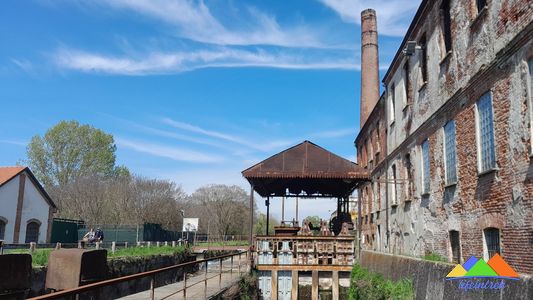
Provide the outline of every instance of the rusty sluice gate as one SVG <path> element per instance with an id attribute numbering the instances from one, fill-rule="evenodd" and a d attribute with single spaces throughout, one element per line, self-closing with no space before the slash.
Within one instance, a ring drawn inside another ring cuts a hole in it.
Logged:
<path id="1" fill-rule="evenodd" d="M 106 279 L 107 273 L 107 250 L 101 250 L 66 249 L 60 249 L 51 252 L 49 257 L 48 268 L 46 275 L 46 279 L 45 288 L 50 290 L 57 291 L 75 288 L 88 284 L 100 281 Z"/>
<path id="2" fill-rule="evenodd" d="M 32 262 L 32 257 L 28 254 L 4 254 L 0 256 L 0 266 L 3 266 L 0 270 L 0 299 L 25 299 L 29 291 L 31 284 Z"/>
<path id="3" fill-rule="evenodd" d="M 281 198 L 282 215 L 281 226 L 275 228 L 275 233 L 255 236 L 250 227 L 250 238 L 255 268 L 259 271 L 259 286 L 265 299 L 318 299 L 320 293 L 322 299 L 341 299 L 345 295 L 349 284 L 349 277 L 355 257 L 355 236 L 353 232 L 354 225 L 349 212 L 349 197 L 360 184 L 368 180 L 368 173 L 355 163 L 345 159 L 309 141 L 305 141 L 272 156 L 243 171 L 243 175 L 251 185 L 250 210 L 254 210 L 254 191 L 267 200 L 265 202 L 267 213 L 267 231 L 268 227 L 270 199 Z M 298 201 L 302 198 L 327 198 L 337 198 L 336 215 L 330 223 L 322 222 L 319 235 L 315 235 L 308 224 L 300 224 L 298 216 Z M 296 217 L 291 221 L 285 219 L 284 200 L 289 197 L 296 198 Z"/>

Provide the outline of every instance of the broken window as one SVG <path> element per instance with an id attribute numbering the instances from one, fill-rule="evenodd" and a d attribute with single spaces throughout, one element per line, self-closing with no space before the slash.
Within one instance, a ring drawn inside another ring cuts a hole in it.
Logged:
<path id="1" fill-rule="evenodd" d="M 497 228 L 486 228 L 485 230 L 484 228 L 485 250 L 486 248 L 485 258 L 488 259 L 492 258 L 496 253 L 500 254 L 501 253 L 500 244 L 500 230 Z"/>
<path id="2" fill-rule="evenodd" d="M 395 117 L 395 86 L 396 85 L 392 84 L 390 90 L 390 122 L 391 124 L 394 123 Z"/>
<path id="3" fill-rule="evenodd" d="M 396 188 L 397 182 L 396 165 L 392 165 L 392 175 L 393 179 L 392 186 L 391 198 L 392 202 L 391 202 L 393 206 L 397 205 L 397 192 Z"/>
<path id="4" fill-rule="evenodd" d="M 445 176 L 447 185 L 455 184 L 457 182 L 456 169 L 456 147 L 455 126 L 455 122 L 451 119 L 444 127 L 444 143 L 445 171 Z"/>
<path id="5" fill-rule="evenodd" d="M 406 190 L 406 201 L 410 201 L 413 193 L 413 189 L 412 184 L 413 184 L 412 175 L 412 165 L 410 155 L 408 152 L 405 156 L 405 169 L 407 182 L 405 192 Z"/>
<path id="6" fill-rule="evenodd" d="M 410 85 L 409 64 L 409 60 L 406 60 L 406 61 L 403 68 L 404 82 L 404 96 L 405 94 L 404 102 L 404 106 L 411 104 L 410 97 Z"/>
<path id="7" fill-rule="evenodd" d="M 421 55 L 420 62 L 420 66 L 421 76 L 423 83 L 427 82 L 428 78 L 427 65 L 427 45 L 426 36 L 425 34 L 420 38 L 419 43 L 420 48 L 421 46 L 421 51 L 419 52 Z"/>
<path id="8" fill-rule="evenodd" d="M 485 8 L 487 4 L 486 0 L 476 0 L 477 13 L 479 14 L 483 9 L 484 8 Z"/>
<path id="9" fill-rule="evenodd" d="M 490 92 L 486 92 L 477 102 L 477 119 L 478 127 L 477 131 L 478 141 L 478 158 L 479 172 L 482 173 L 494 169 L 496 165 L 494 135 L 493 120 L 492 101 Z"/>
<path id="10" fill-rule="evenodd" d="M 453 230 L 449 232 L 450 243 L 451 245 L 452 259 L 452 263 L 455 263 L 459 264 L 461 263 L 460 238 L 459 233 L 460 232 Z"/>
<path id="11" fill-rule="evenodd" d="M 443 54 L 445 55 L 452 50 L 451 27 L 450 3 L 450 0 L 444 0 L 441 5 L 440 10 L 441 8 L 441 29 L 445 52 Z"/>
<path id="12" fill-rule="evenodd" d="M 430 190 L 430 167 L 429 162 L 430 164 L 429 157 L 429 142 L 427 139 L 422 143 L 421 147 L 422 153 L 422 175 L 423 185 L 422 190 L 423 188 L 423 194 L 428 194 Z"/>

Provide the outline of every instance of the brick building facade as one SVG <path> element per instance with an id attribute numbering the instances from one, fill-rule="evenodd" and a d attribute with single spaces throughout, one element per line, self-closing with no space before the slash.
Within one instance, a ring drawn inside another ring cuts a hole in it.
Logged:
<path id="1" fill-rule="evenodd" d="M 533 7 L 528 0 L 423 0 L 397 53 L 383 79 L 384 91 L 363 125 L 355 141 L 358 163 L 369 170 L 372 180 L 360 188 L 359 234 L 362 248 L 420 257 L 434 252 L 452 262 L 463 262 L 471 256 L 490 258 L 496 251 L 520 273 L 533 273 L 533 107 Z M 365 74 L 364 65 L 378 62 L 362 60 L 362 78 Z M 361 102 L 376 101 L 361 97 Z"/>

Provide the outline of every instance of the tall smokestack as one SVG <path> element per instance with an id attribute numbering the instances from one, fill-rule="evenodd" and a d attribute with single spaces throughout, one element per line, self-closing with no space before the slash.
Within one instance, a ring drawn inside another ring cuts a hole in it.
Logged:
<path id="1" fill-rule="evenodd" d="M 361 37 L 362 41 L 361 46 L 362 47 L 361 54 L 361 87 L 360 110 L 360 127 L 362 128 L 377 102 L 379 98 L 378 45 L 376 12 L 372 9 L 367 9 L 361 12 L 361 27 L 362 33 Z"/>

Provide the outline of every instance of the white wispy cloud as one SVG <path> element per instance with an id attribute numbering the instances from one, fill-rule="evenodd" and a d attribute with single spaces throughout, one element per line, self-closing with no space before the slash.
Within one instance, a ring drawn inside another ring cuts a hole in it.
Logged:
<path id="1" fill-rule="evenodd" d="M 416 10 L 420 4 L 420 0 L 411 0 L 407 1 L 403 0 L 318 0 L 335 11 L 344 21 L 359 24 L 361 20 L 361 11 L 368 8 L 376 9 L 378 25 L 378 34 L 393 36 L 403 36 L 406 32 L 409 25 Z"/>
<path id="2" fill-rule="evenodd" d="M 201 50 L 189 52 L 153 52 L 138 58 L 129 56 L 112 56 L 71 49 L 60 49 L 53 55 L 55 63 L 60 67 L 85 72 L 130 75 L 162 74 L 189 71 L 202 68 L 219 67 L 263 67 L 293 69 L 339 69 L 354 70 L 360 67 L 355 61 L 355 57 L 342 58 L 310 57 L 285 52 L 271 53 L 261 50 L 251 50 L 233 49 L 224 47 L 212 50 Z"/>
<path id="3" fill-rule="evenodd" d="M 213 155 L 181 148 L 155 144 L 144 141 L 137 141 L 119 137 L 114 139 L 118 147 L 124 147 L 135 151 L 152 155 L 171 159 L 177 161 L 181 161 L 197 163 L 209 163 L 220 162 L 224 160 L 224 158 L 218 155 Z"/>
<path id="4" fill-rule="evenodd" d="M 321 138 L 336 138 L 343 137 L 351 135 L 355 137 L 355 130 L 352 128 L 340 128 L 342 129 L 331 130 L 318 132 L 314 134 L 310 135 L 314 138 L 320 139 Z"/>
<path id="5" fill-rule="evenodd" d="M 166 124 L 174 128 L 191 132 L 237 144 L 258 151 L 269 151 L 293 144 L 293 140 L 287 139 L 280 139 L 282 140 L 275 139 L 265 142 L 257 142 L 245 137 L 218 131 L 210 130 L 191 124 L 174 120 L 169 118 L 162 118 L 161 121 Z M 242 155 L 249 152 L 235 149 L 235 154 Z"/>
<path id="6" fill-rule="evenodd" d="M 320 31 L 308 25 L 281 26 L 274 16 L 265 13 L 253 7 L 247 7 L 241 8 L 239 16 L 236 16 L 231 20 L 233 24 L 240 23 L 244 25 L 237 29 L 230 29 L 220 20 L 215 17 L 209 7 L 201 0 L 197 1 L 193 0 L 100 0 L 95 2 L 116 9 L 129 10 L 174 26 L 178 35 L 198 42 L 225 45 L 273 45 L 287 47 L 331 47 L 331 44 L 323 43 L 321 38 L 316 35 Z"/>
<path id="7" fill-rule="evenodd" d="M 9 144 L 19 146 L 27 146 L 28 142 L 21 141 L 17 140 L 0 140 L 0 143 L 7 144 Z"/>
<path id="8" fill-rule="evenodd" d="M 33 71 L 33 63 L 30 61 L 26 59 L 17 59 L 13 58 L 12 57 L 11 62 L 24 71 L 29 73 Z"/>

